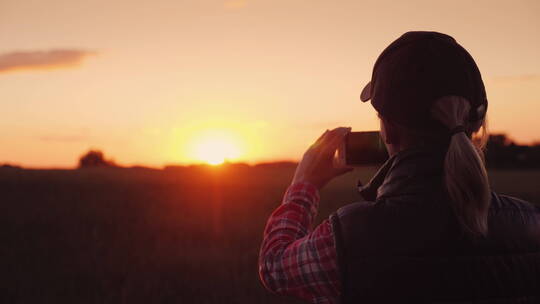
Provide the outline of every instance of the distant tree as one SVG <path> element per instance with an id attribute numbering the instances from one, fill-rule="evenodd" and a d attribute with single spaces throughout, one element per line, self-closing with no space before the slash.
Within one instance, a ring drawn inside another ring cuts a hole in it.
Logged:
<path id="1" fill-rule="evenodd" d="M 2 165 L 1 163 L 0 168 L 9 169 L 22 169 L 22 167 L 20 166 L 7 163 L 3 164 Z"/>
<path id="2" fill-rule="evenodd" d="M 80 157 L 79 162 L 79 168 L 100 167 L 117 167 L 117 166 L 114 161 L 110 160 L 106 160 L 102 151 L 96 150 L 90 150 L 85 154 Z"/>
<path id="3" fill-rule="evenodd" d="M 505 134 L 491 134 L 489 135 L 488 146 L 495 146 L 502 147 L 511 145 L 514 142 Z"/>
<path id="4" fill-rule="evenodd" d="M 530 169 L 535 168 L 540 168 L 540 146 L 536 145 L 519 145 L 504 134 L 491 134 L 486 147 L 486 162 L 489 168 L 505 168 L 509 169 L 522 168 L 526 168 Z"/>

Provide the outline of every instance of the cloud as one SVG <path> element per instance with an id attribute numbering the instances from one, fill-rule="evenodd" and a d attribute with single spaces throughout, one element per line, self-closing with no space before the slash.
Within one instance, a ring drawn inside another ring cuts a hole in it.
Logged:
<path id="1" fill-rule="evenodd" d="M 65 142 L 63 143 L 72 142 L 81 142 L 86 141 L 90 138 L 89 137 L 84 135 L 47 135 L 43 136 L 38 136 L 37 139 L 41 141 L 50 142 Z"/>
<path id="2" fill-rule="evenodd" d="M 5 73 L 22 70 L 40 70 L 64 68 L 68 68 L 77 66 L 88 56 L 95 55 L 98 53 L 94 51 L 72 49 L 52 49 L 54 50 L 40 51 L 23 51 L 0 54 L 0 73 Z"/>

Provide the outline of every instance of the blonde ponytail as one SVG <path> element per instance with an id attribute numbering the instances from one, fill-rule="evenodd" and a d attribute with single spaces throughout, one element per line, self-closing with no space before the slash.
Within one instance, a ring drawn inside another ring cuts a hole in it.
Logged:
<path id="1" fill-rule="evenodd" d="M 456 96 L 446 96 L 439 99 L 434 105 L 432 111 L 433 117 L 443 123 L 450 130 L 463 125 L 464 131 L 451 135 L 449 145 L 444 164 L 444 178 L 446 187 L 455 213 L 464 230 L 475 236 L 486 236 L 488 229 L 488 223 L 487 216 L 490 203 L 490 188 L 487 174 L 483 160 L 483 155 L 480 147 L 476 147 L 471 139 L 471 134 L 482 128 L 485 132 L 485 122 L 480 122 L 476 125 L 469 123 L 470 104 L 465 98 Z M 480 144 L 486 141 L 474 141 Z"/>

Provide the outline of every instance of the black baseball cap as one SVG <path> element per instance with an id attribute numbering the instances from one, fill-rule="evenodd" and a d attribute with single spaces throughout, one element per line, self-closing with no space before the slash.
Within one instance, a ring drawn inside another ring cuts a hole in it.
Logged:
<path id="1" fill-rule="evenodd" d="M 390 44 L 379 56 L 374 66 L 371 81 L 363 88 L 360 99 L 364 102 L 369 100 L 380 115 L 400 124 L 413 128 L 442 128 L 442 125 L 431 117 L 431 106 L 438 98 L 449 95 L 461 96 L 467 99 L 471 105 L 470 118 L 471 123 L 483 119 L 486 113 L 488 104 L 484 85 L 478 67 L 470 54 L 449 35 L 436 32 L 415 31 L 406 33 Z"/>

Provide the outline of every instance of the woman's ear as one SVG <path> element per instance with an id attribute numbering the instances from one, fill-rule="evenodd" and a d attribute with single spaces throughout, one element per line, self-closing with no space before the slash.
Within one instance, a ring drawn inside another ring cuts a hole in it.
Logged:
<path id="1" fill-rule="evenodd" d="M 470 130 L 472 133 L 477 132 L 478 132 L 483 125 L 485 120 L 479 120 L 475 122 L 473 122 L 470 126 Z"/>

